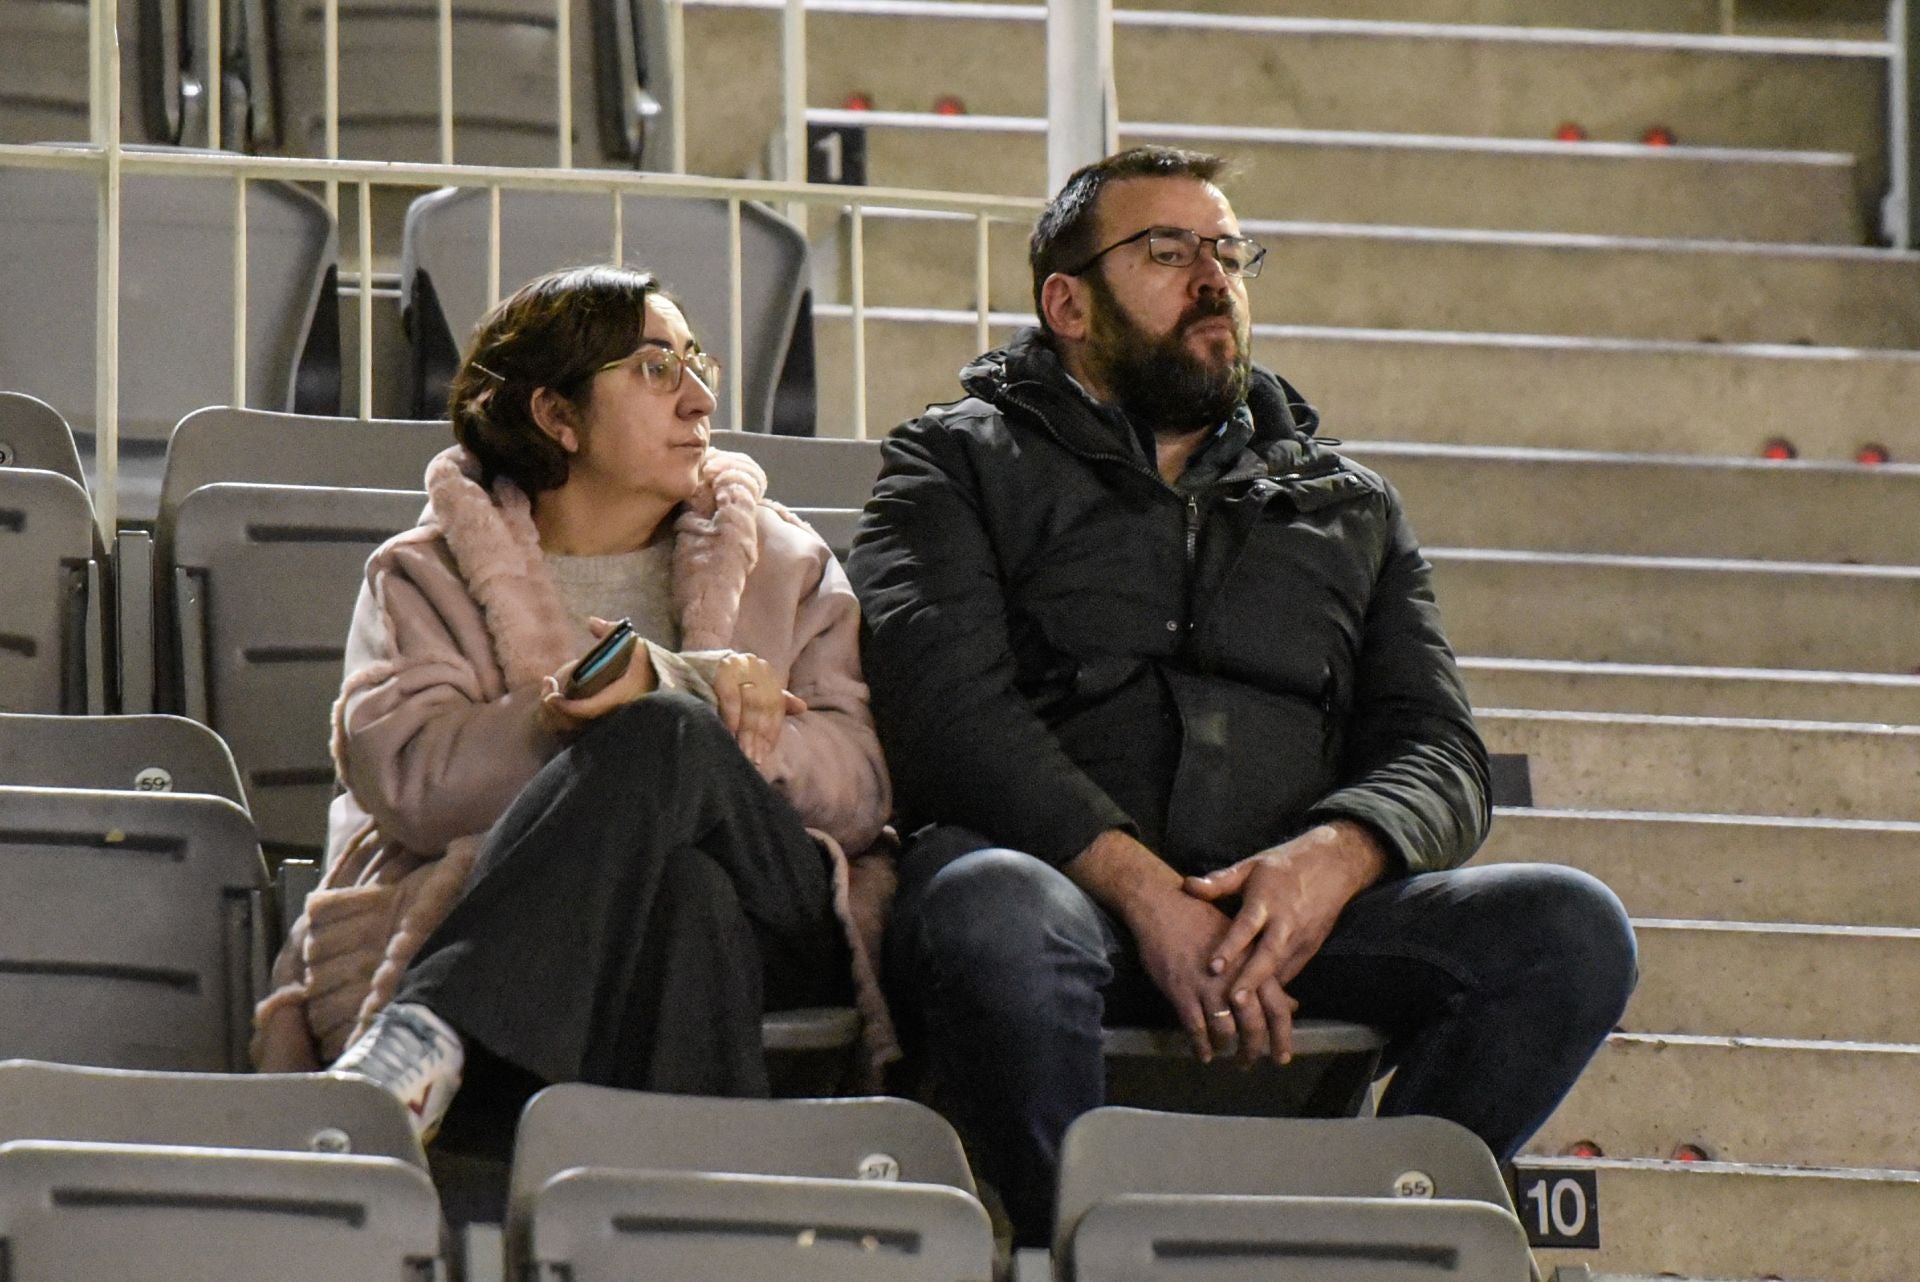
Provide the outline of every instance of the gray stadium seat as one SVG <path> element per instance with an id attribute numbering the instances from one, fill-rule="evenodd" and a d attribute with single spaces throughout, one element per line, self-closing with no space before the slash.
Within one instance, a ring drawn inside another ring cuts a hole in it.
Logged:
<path id="1" fill-rule="evenodd" d="M 130 1068 L 234 1072 L 245 1068 L 253 1002 L 266 984 L 266 872 L 246 813 L 229 801 L 209 796 L 0 787 L 0 1055 Z"/>
<path id="2" fill-rule="evenodd" d="M 529 1277 L 563 1277 L 575 1282 L 621 1282 L 641 1278 L 671 1278 L 684 1282 L 988 1282 L 993 1272 L 993 1237 L 988 1215 L 977 1200 L 955 1188 L 815 1178 L 573 1168 L 551 1179 L 535 1198 L 529 1232 Z"/>
<path id="3" fill-rule="evenodd" d="M 16 53 L 0 61 L 0 143 L 90 142 L 89 65 L 90 13 L 85 0 L 0 0 L 0 47 Z M 118 8 L 118 25 L 122 55 L 122 139 L 127 142 L 163 143 L 205 140 L 204 99 L 195 83 L 191 97 L 183 89 L 204 73 L 204 61 L 196 56 L 201 42 L 189 39 L 182 0 L 128 0 Z"/>
<path id="4" fill-rule="evenodd" d="M 485 190 L 448 188 L 416 199 L 407 215 L 402 267 L 403 308 L 413 345 L 414 412 L 421 417 L 440 416 L 459 356 L 491 301 L 486 295 L 489 203 Z M 689 322 L 705 349 L 731 368 L 737 354 L 729 350 L 730 279 L 726 201 L 635 195 L 623 196 L 623 248 L 626 264 L 653 271 L 685 305 Z M 776 396 L 809 281 L 807 243 L 797 227 L 761 205 L 746 203 L 742 207 L 744 425 L 751 431 L 772 431 Z M 547 271 L 609 260 L 613 246 L 609 199 L 603 195 L 548 192 L 506 192 L 501 199 L 501 283 L 506 292 Z M 715 422 L 732 423 L 732 408 L 722 402 Z"/>
<path id="5" fill-rule="evenodd" d="M 176 427 L 169 444 L 159 506 L 163 524 L 194 489 L 224 482 L 394 490 L 420 490 L 428 461 L 455 442 L 448 423 L 413 420 L 365 420 L 214 406 L 187 415 Z"/>
<path id="6" fill-rule="evenodd" d="M 92 508 L 85 491 L 75 481 L 52 472 L 10 468 L 0 470 L 0 711 L 77 714 L 105 709 L 105 668 L 103 618 L 105 577 Z"/>
<path id="7" fill-rule="evenodd" d="M 793 507 L 815 509 L 863 509 L 881 468 L 881 442 L 772 435 L 758 432 L 715 431 L 710 439 L 712 447 L 747 454 L 761 464 L 769 479 L 768 496 Z"/>
<path id="8" fill-rule="evenodd" d="M 271 1278 L 278 1282 L 334 1282 L 338 1279 L 442 1279 L 440 1206 L 426 1173 L 392 1158 L 338 1156 L 225 1149 L 19 1141 L 0 1146 L 0 1243 L 11 1282 L 70 1282 L 74 1279 L 137 1279 L 141 1282 L 227 1282 Z"/>
<path id="9" fill-rule="evenodd" d="M 85 479 L 71 431 L 59 412 L 36 398 L 13 392 L 0 392 L 0 468 L 24 468 L 55 472 L 84 485 Z"/>
<path id="10" fill-rule="evenodd" d="M 0 1143 L 21 1140 L 103 1142 L 391 1157 L 425 1170 L 427 1161 L 399 1098 L 368 1081 L 317 1074 L 239 1074 L 138 1071 L 14 1060 L 0 1062 Z"/>
<path id="11" fill-rule="evenodd" d="M 1512 1218 L 1512 1203 L 1492 1155 L 1475 1135 L 1454 1123 L 1428 1117 L 1319 1119 L 1203 1117 L 1125 1108 L 1101 1108 L 1083 1115 L 1069 1130 L 1062 1147 L 1054 1246 L 1055 1263 L 1074 1260 L 1072 1242 L 1081 1218 L 1100 1203 L 1129 1194 L 1340 1197 L 1355 1198 L 1427 1197 L 1488 1203 Z"/>
<path id="12" fill-rule="evenodd" d="M 513 1158 L 508 1227 L 516 1256 L 531 1246 L 547 1259 L 547 1247 L 527 1241 L 554 1223 L 538 1219 L 545 1196 L 563 1185 L 562 1174 L 583 1167 L 632 1177 L 648 1174 L 680 1179 L 583 1181 L 576 1192 L 561 1192 L 557 1208 L 573 1208 L 583 1217 L 565 1239 L 577 1245 L 596 1239 L 606 1250 L 609 1199 L 625 1198 L 629 1216 L 657 1201 L 677 1206 L 682 1217 L 713 1221 L 716 1236 L 749 1235 L 772 1224 L 812 1227 L 832 1245 L 834 1216 L 883 1215 L 876 1203 L 859 1194 L 831 1211 L 835 1186 L 859 1190 L 860 1183 L 943 1186 L 962 1195 L 971 1208 L 920 1198 L 932 1224 L 985 1251 L 978 1272 L 946 1275 L 987 1277 L 991 1247 L 984 1214 L 972 1200 L 975 1187 L 957 1136 L 936 1113 L 910 1101 L 889 1098 L 762 1101 L 661 1095 L 574 1084 L 551 1087 L 533 1097 L 522 1116 Z M 799 1258 L 785 1253 L 774 1272 L 760 1267 L 732 1276 L 782 1278 L 802 1266 Z M 849 1277 L 931 1276 L 923 1272 L 845 1274 Z M 760 1177 L 730 1184 L 701 1176 Z M 794 1272 L 793 1278 L 834 1277 L 834 1273 Z M 684 1276 L 701 1278 L 727 1275 L 688 1271 Z M 785 1181 L 796 1191 L 790 1195 L 775 1192 Z M 967 1223 L 975 1223 L 982 1236 L 970 1238 Z M 877 1218 L 867 1231 L 882 1230 Z"/>
<path id="13" fill-rule="evenodd" d="M 181 717 L 155 714 L 115 716 L 71 716 L 0 714 L 0 785 L 214 795 L 244 806 L 244 791 L 231 753 L 220 737 L 204 725 Z"/>
<path id="14" fill-rule="evenodd" d="M 232 187 L 225 182 L 133 175 L 123 186 L 120 388 L 121 510 L 129 520 L 152 520 L 165 443 L 179 419 L 194 409 L 232 398 Z M 0 167 L 0 300 L 0 384 L 38 396 L 65 414 L 91 466 L 95 422 L 96 179 L 88 173 Z M 339 363 L 334 288 L 337 242 L 332 218 L 318 198 L 290 184 L 259 180 L 248 184 L 247 385 L 249 403 L 268 409 L 332 413 L 339 409 Z"/>
<path id="15" fill-rule="evenodd" d="M 558 164 L 556 7 L 551 0 L 456 0 L 453 7 L 454 155 L 458 164 L 547 167 Z M 670 168 L 669 83 L 666 30 L 668 0 L 576 0 L 571 7 L 573 162 L 581 167 Z M 344 0 L 340 5 L 340 155 L 361 160 L 435 162 L 440 159 L 437 5 L 430 0 Z M 324 51 L 321 6 L 284 0 L 247 0 L 250 13 L 273 9 L 285 118 L 281 146 L 293 154 L 324 156 Z"/>
<path id="16" fill-rule="evenodd" d="M 1339 1282 L 1526 1282 L 1532 1266 L 1524 1233 L 1514 1217 L 1482 1202 L 1377 1198 L 1160 1196 L 1122 1196 L 1095 1206 L 1080 1221 L 1073 1243 L 1073 1282 Z"/>
<path id="17" fill-rule="evenodd" d="M 836 557 L 844 563 L 850 552 L 861 514 L 859 509 L 792 508 L 793 514 L 807 523 L 828 545 Z"/>
<path id="18" fill-rule="evenodd" d="M 365 489 L 218 484 L 197 489 L 181 503 L 162 541 L 171 547 L 174 630 L 168 652 L 177 659 L 163 682 L 176 710 L 210 726 L 227 741 L 239 765 L 263 848 L 271 857 L 315 857 L 323 848 L 335 774 L 329 755 L 329 710 L 340 689 L 344 644 L 369 553 L 394 532 L 413 526 L 426 502 L 422 493 Z"/>

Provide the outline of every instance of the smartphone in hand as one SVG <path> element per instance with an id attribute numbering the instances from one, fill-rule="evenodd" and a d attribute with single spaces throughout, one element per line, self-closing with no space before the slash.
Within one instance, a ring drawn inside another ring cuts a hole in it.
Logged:
<path id="1" fill-rule="evenodd" d="M 629 619 L 622 619 L 578 662 L 562 694 L 568 700 L 584 699 L 599 692 L 623 675 L 631 662 L 638 640 Z"/>

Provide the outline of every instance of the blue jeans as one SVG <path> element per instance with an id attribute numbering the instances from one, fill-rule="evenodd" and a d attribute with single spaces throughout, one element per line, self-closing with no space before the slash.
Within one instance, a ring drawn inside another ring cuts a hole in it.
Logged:
<path id="1" fill-rule="evenodd" d="M 1565 866 L 1523 864 L 1464 868 L 1381 883 L 1354 898 L 1322 948 L 1288 987 L 1304 1018 L 1342 1019 L 1382 1028 L 1391 1038 L 1385 1065 L 1396 1070 L 1379 1112 L 1440 1116 L 1467 1126 L 1505 1162 L 1551 1114 L 1620 1016 L 1637 979 L 1636 942 L 1622 905 L 1602 882 Z M 888 983 L 913 1043 L 924 1051 L 987 1177 L 1001 1191 L 1020 1245 L 1047 1244 L 1060 1142 L 1073 1119 L 1104 1102 L 1101 1026 L 1109 1009 L 1126 1023 L 1174 1023 L 1173 1013 L 1146 976 L 1128 932 L 1059 870 L 1027 854 L 995 847 L 961 828 L 933 828 L 919 834 L 902 861 L 901 884 L 887 943 Z"/>

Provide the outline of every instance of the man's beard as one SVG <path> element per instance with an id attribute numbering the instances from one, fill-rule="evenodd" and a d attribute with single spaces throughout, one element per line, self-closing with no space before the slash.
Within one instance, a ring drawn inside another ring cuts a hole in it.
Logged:
<path id="1" fill-rule="evenodd" d="M 1195 301 L 1166 335 L 1157 337 L 1145 333 L 1128 315 L 1103 278 L 1096 273 L 1086 276 L 1093 301 L 1087 358 L 1090 370 L 1129 418 L 1162 435 L 1178 435 L 1224 421 L 1245 398 L 1250 378 L 1251 362 L 1246 326 L 1235 317 L 1233 298 L 1224 294 L 1208 294 Z M 1192 325 L 1221 315 L 1234 321 L 1233 354 L 1224 361 L 1194 353 L 1184 339 Z"/>

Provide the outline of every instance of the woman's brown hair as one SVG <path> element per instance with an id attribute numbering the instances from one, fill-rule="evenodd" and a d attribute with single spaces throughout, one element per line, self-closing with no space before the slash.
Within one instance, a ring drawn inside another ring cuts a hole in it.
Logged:
<path id="1" fill-rule="evenodd" d="M 479 461 L 485 486 L 504 476 L 530 495 L 561 486 L 568 479 L 569 455 L 537 424 L 530 404 L 537 390 L 544 386 L 585 412 L 595 372 L 637 350 L 645 330 L 647 296 L 656 293 L 672 302 L 651 274 L 619 266 L 597 265 L 557 271 L 533 280 L 494 307 L 479 323 L 471 346 L 449 389 L 449 410 L 456 439 Z"/>

